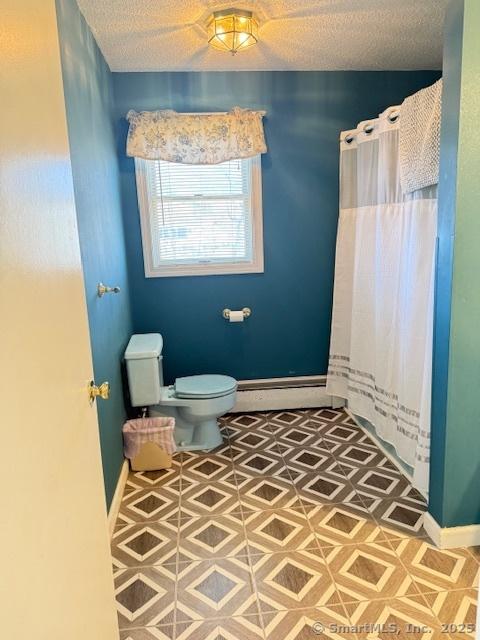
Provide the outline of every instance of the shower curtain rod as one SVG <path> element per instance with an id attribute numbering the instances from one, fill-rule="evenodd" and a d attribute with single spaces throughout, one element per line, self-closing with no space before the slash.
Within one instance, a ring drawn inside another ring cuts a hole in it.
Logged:
<path id="1" fill-rule="evenodd" d="M 396 122 L 400 117 L 400 112 L 398 109 L 394 109 L 388 114 L 387 119 L 392 123 Z M 372 124 L 373 120 L 368 122 L 364 125 L 362 129 L 364 133 L 368 134 L 372 133 L 374 129 L 374 125 Z M 354 139 L 354 135 L 350 134 L 343 139 L 349 145 Z M 341 136 L 338 140 L 342 140 Z"/>

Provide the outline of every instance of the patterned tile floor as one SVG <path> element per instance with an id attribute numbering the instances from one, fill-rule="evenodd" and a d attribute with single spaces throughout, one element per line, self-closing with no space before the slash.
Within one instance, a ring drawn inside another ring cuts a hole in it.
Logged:
<path id="1" fill-rule="evenodd" d="M 344 412 L 323 409 L 231 415 L 221 419 L 225 445 L 209 453 L 184 453 L 176 456 L 171 470 L 130 474 L 112 542 L 112 549 L 121 640 L 255 640 L 304 640 L 317 637 L 340 638 L 464 638 L 473 637 L 480 556 L 478 549 L 437 550 L 429 541 L 421 525 L 425 502 L 362 430 L 356 427 Z"/>

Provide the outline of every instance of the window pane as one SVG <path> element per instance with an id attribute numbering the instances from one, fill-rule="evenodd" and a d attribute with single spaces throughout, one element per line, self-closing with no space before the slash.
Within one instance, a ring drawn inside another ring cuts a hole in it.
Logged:
<path id="1" fill-rule="evenodd" d="M 156 265 L 194 264 L 209 262 L 248 262 L 252 260 L 253 247 L 251 224 L 251 160 L 230 161 L 216 165 L 184 165 L 160 161 L 148 162 L 149 194 L 154 261 Z"/>
<path id="2" fill-rule="evenodd" d="M 163 198 L 233 195 L 239 195 L 244 194 L 247 187 L 245 178 L 244 164 L 250 161 L 234 160 L 214 165 L 189 165 L 160 161 L 156 163 L 156 187 L 162 194 Z"/>
<path id="3" fill-rule="evenodd" d="M 157 208 L 156 218 L 158 226 L 158 236 L 160 257 L 161 261 L 178 262 L 178 261 L 227 260 L 232 258 L 249 259 L 248 237 L 246 232 L 245 203 L 243 199 L 228 200 L 217 199 L 211 200 L 171 201 Z"/>

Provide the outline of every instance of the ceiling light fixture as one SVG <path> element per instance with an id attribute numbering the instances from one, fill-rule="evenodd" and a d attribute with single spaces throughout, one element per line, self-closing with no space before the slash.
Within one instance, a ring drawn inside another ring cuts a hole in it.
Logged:
<path id="1" fill-rule="evenodd" d="M 237 51 L 245 49 L 257 43 L 258 39 L 258 22 L 251 11 L 230 8 L 225 10 L 214 12 L 209 21 L 207 27 L 209 44 L 219 50 L 231 52 L 233 56 Z"/>

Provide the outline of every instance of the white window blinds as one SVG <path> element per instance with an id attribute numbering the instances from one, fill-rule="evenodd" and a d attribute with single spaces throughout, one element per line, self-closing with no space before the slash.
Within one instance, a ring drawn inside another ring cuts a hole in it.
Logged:
<path id="1" fill-rule="evenodd" d="M 256 181 L 253 170 L 254 164 L 259 171 L 259 157 L 226 161 L 213 165 L 194 165 L 174 163 L 161 160 L 136 160 L 137 179 L 142 217 L 142 232 L 145 252 L 145 243 L 149 244 L 150 253 L 148 257 L 151 273 L 146 275 L 186 275 L 205 272 L 204 266 L 211 273 L 255 271 L 255 245 L 255 204 L 258 200 Z M 140 192 L 142 188 L 144 193 L 142 199 Z M 139 173 L 144 179 L 139 181 Z"/>

